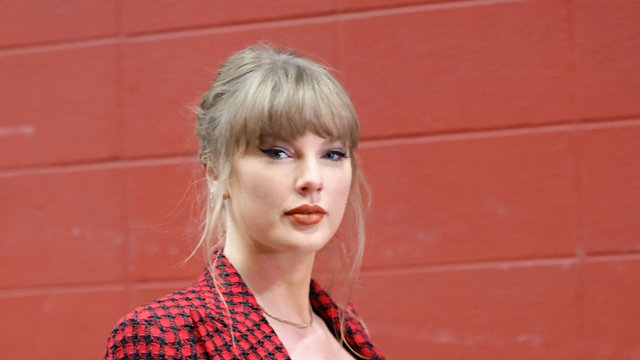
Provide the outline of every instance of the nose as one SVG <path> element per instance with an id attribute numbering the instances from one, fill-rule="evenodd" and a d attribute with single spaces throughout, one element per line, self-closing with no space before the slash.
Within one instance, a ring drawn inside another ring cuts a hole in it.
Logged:
<path id="1" fill-rule="evenodd" d="M 314 159 L 309 159 L 300 162 L 300 166 L 299 175 L 296 180 L 295 187 L 298 193 L 304 196 L 320 192 L 323 187 L 323 183 L 318 162 Z"/>

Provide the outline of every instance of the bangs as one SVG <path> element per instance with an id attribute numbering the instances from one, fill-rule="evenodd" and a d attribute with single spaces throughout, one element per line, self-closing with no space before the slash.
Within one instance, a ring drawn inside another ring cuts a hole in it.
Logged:
<path id="1" fill-rule="evenodd" d="M 325 69 L 318 65 L 314 68 L 293 63 L 276 63 L 271 66 L 247 74 L 242 81 L 245 85 L 239 87 L 242 91 L 227 94 L 230 106 L 221 125 L 227 125 L 226 133 L 232 141 L 236 150 L 260 144 L 269 139 L 291 141 L 309 131 L 319 136 L 333 141 L 338 140 L 352 152 L 357 146 L 359 135 L 359 123 L 352 105 L 343 88 Z"/>

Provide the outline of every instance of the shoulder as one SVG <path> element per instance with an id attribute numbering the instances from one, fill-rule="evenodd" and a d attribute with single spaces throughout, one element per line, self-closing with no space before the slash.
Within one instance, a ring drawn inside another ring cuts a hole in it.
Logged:
<path id="1" fill-rule="evenodd" d="M 172 359 L 195 358 L 204 350 L 198 347 L 198 328 L 191 315 L 206 307 L 206 288 L 197 284 L 175 292 L 135 309 L 120 319 L 115 326 L 107 342 L 105 360 L 118 360 L 143 358 L 148 359 Z"/>

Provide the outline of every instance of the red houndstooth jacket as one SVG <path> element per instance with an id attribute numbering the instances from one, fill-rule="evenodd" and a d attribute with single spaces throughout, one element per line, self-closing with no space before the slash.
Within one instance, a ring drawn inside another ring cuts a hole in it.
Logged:
<path id="1" fill-rule="evenodd" d="M 220 291 L 226 303 L 227 308 L 217 294 L 209 271 L 205 271 L 195 284 L 136 309 L 122 318 L 115 327 L 107 342 L 105 360 L 143 359 L 166 360 L 189 359 L 290 359 L 288 353 L 265 318 L 254 297 L 228 259 L 220 254 L 215 270 Z M 368 335 L 357 318 L 345 312 L 345 338 L 349 346 L 344 347 L 356 358 L 385 359 L 369 340 Z M 316 282 L 312 281 L 310 289 L 310 300 L 315 313 L 319 315 L 334 333 L 339 334 L 339 318 L 338 307 Z M 232 341 L 230 327 L 233 328 L 236 345 Z M 359 354 L 354 356 L 349 347 Z"/>

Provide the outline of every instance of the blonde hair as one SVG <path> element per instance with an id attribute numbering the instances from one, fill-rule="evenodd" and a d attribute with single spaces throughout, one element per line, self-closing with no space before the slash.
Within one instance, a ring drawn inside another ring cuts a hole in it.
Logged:
<path id="1" fill-rule="evenodd" d="M 347 291 L 346 302 L 351 296 L 351 292 L 360 268 L 364 247 L 364 220 L 361 195 L 368 192 L 354 152 L 358 145 L 359 123 L 353 106 L 344 89 L 325 67 L 292 51 L 278 49 L 262 44 L 256 44 L 235 53 L 222 64 L 211 87 L 204 95 L 197 113 L 196 131 L 200 142 L 199 157 L 206 170 L 208 179 L 215 179 L 215 189 L 205 189 L 205 196 L 208 200 L 204 212 L 204 224 L 201 238 L 196 247 L 204 251 L 205 259 L 210 260 L 214 250 L 222 248 L 226 239 L 224 195 L 227 191 L 233 157 L 238 151 L 259 144 L 265 139 L 293 140 L 309 131 L 321 137 L 341 141 L 348 150 L 352 168 L 352 182 L 345 217 L 341 228 L 352 228 L 349 232 L 341 232 L 340 243 L 330 246 L 340 251 L 335 259 L 343 259 L 343 265 L 350 265 L 343 283 Z M 338 242 L 337 236 L 330 243 Z M 209 191 L 213 191 L 213 197 L 209 197 Z"/>

